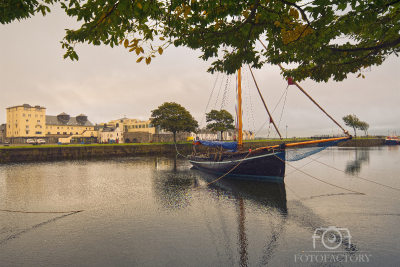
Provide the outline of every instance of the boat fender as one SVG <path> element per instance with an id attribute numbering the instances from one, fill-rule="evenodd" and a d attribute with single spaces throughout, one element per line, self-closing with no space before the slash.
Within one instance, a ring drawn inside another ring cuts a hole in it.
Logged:
<path id="1" fill-rule="evenodd" d="M 279 149 L 285 149 L 286 145 L 287 144 L 283 143 L 279 145 Z"/>

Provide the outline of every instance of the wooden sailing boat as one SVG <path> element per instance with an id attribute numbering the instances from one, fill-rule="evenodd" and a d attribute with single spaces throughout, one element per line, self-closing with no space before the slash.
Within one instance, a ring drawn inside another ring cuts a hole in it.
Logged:
<path id="1" fill-rule="evenodd" d="M 254 180 L 260 180 L 278 182 L 283 182 L 285 173 L 285 169 L 286 149 L 290 147 L 302 146 L 319 145 L 327 142 L 340 141 L 351 139 L 351 136 L 316 103 L 299 85 L 291 80 L 289 80 L 289 84 L 295 84 L 304 93 L 329 117 L 347 134 L 347 137 L 304 142 L 279 145 L 246 150 L 243 147 L 242 117 L 241 80 L 241 69 L 238 70 L 238 101 L 237 105 L 238 111 L 238 142 L 217 142 L 197 140 L 192 143 L 196 146 L 203 145 L 208 147 L 215 148 L 213 153 L 199 153 L 194 149 L 194 153 L 188 157 L 190 163 L 196 168 L 208 172 L 220 175 L 225 175 Z M 264 105 L 275 128 L 282 139 L 282 137 L 273 120 L 262 98 Z M 261 98 L 261 94 L 256 82 L 257 88 Z"/>

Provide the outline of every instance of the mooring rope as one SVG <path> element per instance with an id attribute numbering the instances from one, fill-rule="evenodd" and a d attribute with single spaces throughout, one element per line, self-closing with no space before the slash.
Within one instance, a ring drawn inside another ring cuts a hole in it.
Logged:
<path id="1" fill-rule="evenodd" d="M 372 183 L 385 187 L 395 190 L 400 191 L 400 189 L 385 185 L 368 179 L 358 176 L 350 174 L 348 175 L 350 175 L 356 178 L 358 178 L 366 181 Z M 345 171 L 339 169 L 332 166 L 326 164 L 315 159 L 309 158 L 312 160 L 316 162 L 331 168 L 336 170 L 348 174 Z"/>
<path id="2" fill-rule="evenodd" d="M 320 156 L 315 159 L 312 158 L 303 153 L 299 152 L 297 153 L 304 155 L 304 157 L 321 164 L 336 170 L 346 174 L 348 174 L 344 171 L 342 170 L 324 163 L 317 160 L 319 158 L 320 158 L 328 153 L 327 152 Z M 385 187 L 395 190 L 400 191 L 400 189 L 389 186 L 361 177 L 356 175 L 350 174 L 347 175 L 349 175 L 366 181 L 372 183 Z M 301 168 L 311 163 L 311 161 L 307 163 L 300 167 Z M 296 171 L 297 169 L 296 170 L 286 175 L 285 176 L 285 177 Z"/>
<path id="3" fill-rule="evenodd" d="M 81 212 L 86 210 L 65 211 L 28 211 L 16 210 L 4 209 L 0 209 L 0 211 L 6 212 L 23 213 L 42 213 L 55 214 L 76 213 Z"/>
<path id="4" fill-rule="evenodd" d="M 183 157 L 188 158 L 188 157 L 181 154 L 179 152 L 177 148 L 177 145 L 175 141 L 174 145 L 175 143 L 175 147 L 176 149 L 177 155 L 179 155 Z"/>
<path id="5" fill-rule="evenodd" d="M 293 171 L 287 174 L 285 174 L 285 178 L 286 177 L 291 174 L 296 172 L 298 170 L 293 170 Z M 305 167 L 305 166 L 310 164 L 311 162 L 311 161 L 305 164 L 300 167 L 299 168 L 299 169 Z M 327 150 L 326 152 L 321 155 L 318 157 L 317 158 L 317 159 L 321 157 L 326 155 L 328 152 Z M 301 154 L 305 155 L 303 153 L 299 153 Z M 309 156 L 304 156 L 307 157 Z"/>
<path id="6" fill-rule="evenodd" d="M 289 165 L 289 166 L 306 175 L 312 178 L 324 183 L 341 189 L 352 192 L 363 195 L 365 195 L 365 193 L 360 192 L 346 188 L 330 183 L 313 176 L 300 170 L 300 169 L 293 166 L 287 162 L 288 161 L 283 160 L 279 157 L 274 154 L 275 157 Z"/>
<path id="7" fill-rule="evenodd" d="M 235 166 L 228 172 L 223 175 L 220 177 L 214 180 L 213 181 L 201 186 L 194 188 L 195 189 L 199 189 L 203 187 L 205 187 L 221 179 L 227 175 L 242 163 L 251 153 L 249 150 L 249 153 Z"/>

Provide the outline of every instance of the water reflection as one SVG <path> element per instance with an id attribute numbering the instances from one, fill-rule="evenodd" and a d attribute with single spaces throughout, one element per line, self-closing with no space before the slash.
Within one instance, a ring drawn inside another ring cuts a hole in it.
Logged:
<path id="1" fill-rule="evenodd" d="M 355 175 L 359 174 L 361 170 L 362 164 L 366 162 L 369 163 L 370 157 L 370 153 L 369 149 L 356 149 L 355 152 L 355 160 L 351 160 L 347 162 L 345 170 L 346 173 L 351 175 Z"/>
<path id="2" fill-rule="evenodd" d="M 251 201 L 253 206 L 263 210 L 277 212 L 283 216 L 287 216 L 287 208 L 286 191 L 284 183 L 276 183 L 257 181 L 250 181 L 242 179 L 227 178 L 222 178 L 208 186 L 219 193 L 217 194 L 229 194 L 237 199 L 244 198 Z M 207 182 L 211 182 L 219 178 L 218 176 L 206 173 L 196 170 L 191 170 L 194 172 Z"/>
<path id="3" fill-rule="evenodd" d="M 359 225 L 347 223 L 347 214 L 355 211 L 340 203 L 353 203 L 364 200 L 351 194 L 323 190 L 316 196 L 313 188 L 308 189 L 301 186 L 304 180 L 287 178 L 286 185 L 282 184 L 226 178 L 221 179 L 211 184 L 218 176 L 192 169 L 186 160 L 160 157 L 140 158 L 131 157 L 112 160 L 12 165 L 0 167 L 0 208 L 30 210 L 42 210 L 59 211 L 85 209 L 81 213 L 64 215 L 4 213 L 0 214 L 0 241 L 2 258 L 12 266 L 63 266 L 65 261 L 74 266 L 239 266 L 292 266 L 294 255 L 312 249 L 312 237 L 315 229 L 332 225 L 354 229 Z M 341 251 L 350 255 L 362 251 L 355 245 L 342 242 Z M 355 157 L 359 165 L 369 161 L 368 151 L 358 150 Z M 294 196 L 303 189 L 307 191 L 302 199 Z M 338 168 L 343 169 L 348 159 L 347 153 Z M 354 230 L 355 241 L 360 240 L 360 234 Z M 375 162 L 373 150 L 371 163 Z M 77 248 L 77 240 L 82 241 Z"/>
<path id="4" fill-rule="evenodd" d="M 192 173 L 188 169 L 186 162 L 178 161 L 176 157 L 171 158 L 155 158 L 155 165 L 156 169 L 153 173 L 152 177 L 153 191 L 155 194 L 157 202 L 164 208 L 170 210 L 178 210 L 189 206 L 191 201 L 190 190 L 197 186 L 197 181 Z"/>
<path id="5" fill-rule="evenodd" d="M 266 218 L 271 229 L 271 235 L 267 234 L 266 241 L 263 245 L 260 263 L 263 266 L 268 264 L 275 254 L 277 246 L 277 241 L 283 232 L 288 213 L 287 210 L 287 205 L 285 185 L 281 183 L 274 183 L 255 181 L 250 181 L 241 179 L 223 178 L 216 181 L 217 176 L 192 169 L 201 179 L 208 183 L 214 182 L 206 186 L 216 194 L 209 194 L 217 199 L 230 199 L 235 201 L 237 214 L 237 225 L 238 251 L 239 255 L 238 260 L 238 265 L 244 267 L 249 265 L 249 255 L 250 247 L 254 248 L 251 243 L 254 239 L 250 240 L 248 232 L 254 229 L 254 225 L 249 226 L 248 217 L 248 213 L 253 212 L 254 210 L 263 212 L 269 215 Z M 257 230 L 257 236 L 261 235 Z"/>

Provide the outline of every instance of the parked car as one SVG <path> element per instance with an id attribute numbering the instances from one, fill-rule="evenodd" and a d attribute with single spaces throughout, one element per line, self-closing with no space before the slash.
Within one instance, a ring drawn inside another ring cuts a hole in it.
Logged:
<path id="1" fill-rule="evenodd" d="M 37 143 L 41 144 L 45 144 L 45 140 L 43 139 L 39 139 L 38 138 Z"/>
<path id="2" fill-rule="evenodd" d="M 33 139 L 28 139 L 27 138 L 26 143 L 30 144 L 34 144 L 35 142 L 35 140 Z"/>

